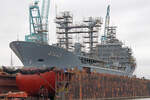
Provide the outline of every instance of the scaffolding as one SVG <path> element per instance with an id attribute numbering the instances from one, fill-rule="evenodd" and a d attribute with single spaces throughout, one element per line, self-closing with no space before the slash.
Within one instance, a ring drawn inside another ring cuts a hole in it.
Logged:
<path id="1" fill-rule="evenodd" d="M 74 74 L 72 73 L 67 70 L 66 72 L 62 71 L 57 71 L 56 81 L 55 85 L 56 97 L 55 95 L 56 99 L 57 100 L 66 100 L 66 93 L 67 95 L 69 91 L 68 90 L 68 89 L 72 75 Z"/>
<path id="2" fill-rule="evenodd" d="M 73 42 L 73 35 L 78 35 L 82 36 L 82 34 L 84 35 L 83 38 L 85 41 L 83 42 L 85 45 L 86 46 L 88 46 L 90 52 L 92 52 L 94 47 L 95 47 L 96 43 L 98 43 L 98 33 L 102 24 L 102 18 L 96 18 L 90 17 L 86 19 L 83 20 L 81 24 L 74 24 L 73 21 L 73 15 L 68 12 L 63 12 L 58 16 L 56 16 L 56 21 L 55 21 L 57 25 L 57 35 L 58 43 L 60 47 L 63 47 L 68 50 L 72 49 L 72 47 L 74 47 L 72 40 Z M 86 45 L 87 43 L 89 45 Z"/>
<path id="3" fill-rule="evenodd" d="M 62 12 L 61 15 L 57 16 L 56 17 L 56 21 L 55 21 L 58 26 L 57 27 L 57 34 L 59 34 L 57 38 L 58 40 L 59 45 L 62 47 L 66 48 L 68 50 L 70 45 L 72 44 L 71 41 L 72 37 L 71 39 L 69 32 L 70 28 L 70 26 L 73 22 L 73 18 L 71 14 L 69 13 L 71 12 Z"/>
<path id="4" fill-rule="evenodd" d="M 85 18 L 83 22 L 84 22 L 87 27 L 87 30 L 89 31 L 85 32 L 89 34 L 85 34 L 84 39 L 84 41 L 85 39 L 84 44 L 87 44 L 89 49 L 89 53 L 92 54 L 94 51 L 94 49 L 96 45 L 98 42 L 99 34 L 98 33 L 100 29 L 102 23 L 102 19 L 100 18 L 96 18 L 90 17 L 86 19 Z"/>

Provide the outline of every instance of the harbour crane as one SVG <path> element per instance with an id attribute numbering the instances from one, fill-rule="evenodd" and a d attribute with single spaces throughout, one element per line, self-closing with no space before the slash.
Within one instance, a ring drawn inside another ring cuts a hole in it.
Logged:
<path id="1" fill-rule="evenodd" d="M 107 10 L 106 16 L 105 19 L 105 23 L 104 32 L 104 36 L 101 37 L 103 38 L 101 38 L 104 43 L 107 39 L 108 31 L 110 20 L 110 5 L 108 5 Z"/>
<path id="2" fill-rule="evenodd" d="M 50 4 L 50 0 L 43 0 L 42 3 L 41 11 L 40 12 L 39 2 L 38 0 L 34 0 L 34 4 L 32 4 L 29 8 L 29 16 L 30 30 L 30 34 L 25 36 L 25 40 L 29 42 L 36 42 L 44 44 L 48 44 L 48 20 L 49 12 Z"/>

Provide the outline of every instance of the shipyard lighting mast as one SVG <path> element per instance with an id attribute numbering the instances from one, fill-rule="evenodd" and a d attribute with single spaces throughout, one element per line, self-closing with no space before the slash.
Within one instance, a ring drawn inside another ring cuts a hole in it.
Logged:
<path id="1" fill-rule="evenodd" d="M 40 11 L 39 4 L 38 6 L 39 1 L 35 0 L 33 6 L 32 4 L 29 8 L 29 13 L 30 29 L 30 34 L 25 36 L 25 40 L 29 42 L 35 42 L 44 44 L 48 44 L 48 19 L 50 4 L 50 0 L 43 0 L 42 4 L 41 13 Z"/>

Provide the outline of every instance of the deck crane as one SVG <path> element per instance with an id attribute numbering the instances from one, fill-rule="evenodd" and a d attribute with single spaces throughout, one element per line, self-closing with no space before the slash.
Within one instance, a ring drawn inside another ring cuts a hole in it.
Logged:
<path id="1" fill-rule="evenodd" d="M 43 0 L 41 9 L 41 13 L 40 11 L 39 2 L 40 1 L 36 0 L 34 1 L 34 5 L 33 3 L 29 8 L 29 14 L 30 30 L 30 34 L 25 36 L 25 40 L 29 42 L 33 42 L 45 44 L 48 44 L 48 19 L 50 4 L 50 0 Z"/>

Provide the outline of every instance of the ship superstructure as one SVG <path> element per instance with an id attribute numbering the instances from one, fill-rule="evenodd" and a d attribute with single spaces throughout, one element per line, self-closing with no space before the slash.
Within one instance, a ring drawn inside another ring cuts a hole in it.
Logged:
<path id="1" fill-rule="evenodd" d="M 136 63 L 135 64 L 135 59 L 132 55 L 132 51 L 131 48 L 124 46 L 124 45 L 121 41 L 116 38 L 116 26 L 111 26 L 109 25 L 110 21 L 110 4 L 107 9 L 107 12 L 105 20 L 105 25 L 104 34 L 101 38 L 101 43 L 98 43 L 99 33 L 98 33 L 102 23 L 102 19 L 100 18 L 96 18 L 90 17 L 85 20 L 84 19 L 82 24 L 74 25 L 72 23 L 72 15 L 68 12 L 63 12 L 60 17 L 56 17 L 56 23 L 58 24 L 57 28 L 58 40 L 58 45 L 68 50 L 70 50 L 72 46 L 74 46 L 74 50 L 73 52 L 77 55 L 78 55 L 84 67 L 87 66 L 90 68 L 96 68 L 101 66 L 103 68 L 128 72 L 131 75 L 135 69 Z M 75 43 L 72 45 L 69 44 L 73 44 L 68 40 L 72 40 L 72 35 L 75 34 L 82 35 L 82 43 Z"/>
<path id="2" fill-rule="evenodd" d="M 107 12 L 105 20 L 105 25 L 104 34 L 101 38 L 101 44 L 98 44 L 97 47 L 96 51 L 99 58 L 100 59 L 101 59 L 106 62 L 106 67 L 107 67 L 111 68 L 110 67 L 114 69 L 124 70 L 127 71 L 132 71 L 132 73 L 135 69 L 136 65 L 135 58 L 133 57 L 131 48 L 130 48 L 126 46 L 124 46 L 122 42 L 116 38 L 116 26 L 110 26 L 110 4 L 107 9 Z"/>
<path id="3" fill-rule="evenodd" d="M 79 67 L 80 68 L 86 68 L 91 71 L 94 70 L 100 73 L 105 73 L 118 75 L 122 75 L 131 76 L 136 66 L 135 61 L 133 58 L 132 53 L 130 48 L 121 46 L 123 45 L 116 37 L 116 27 L 112 26 L 109 26 L 109 22 L 110 18 L 109 16 L 110 6 L 108 6 L 105 24 L 105 29 L 104 36 L 102 36 L 101 43 L 98 43 L 99 35 L 99 31 L 101 27 L 102 23 L 102 19 L 100 18 L 89 17 L 81 22 L 81 24 L 74 24 L 73 19 L 73 15 L 69 14 L 71 13 L 67 11 L 66 12 L 62 12 L 61 15 L 56 16 L 57 31 L 56 31 L 58 39 L 58 43 L 57 43 L 53 45 L 48 45 L 48 13 L 49 5 L 44 5 L 44 4 L 49 4 L 49 0 L 45 3 L 46 1 L 44 0 L 43 3 L 42 11 L 44 11 L 44 12 L 40 13 L 38 2 L 35 2 L 33 6 L 30 6 L 30 35 L 26 35 L 26 41 L 14 41 L 9 44 L 11 48 L 19 58 L 22 62 L 24 66 L 48 67 L 69 68 Z M 77 42 L 74 39 L 74 37 L 79 37 Z M 46 11 L 45 15 L 44 13 Z M 42 16 L 47 16 L 45 17 Z"/>

